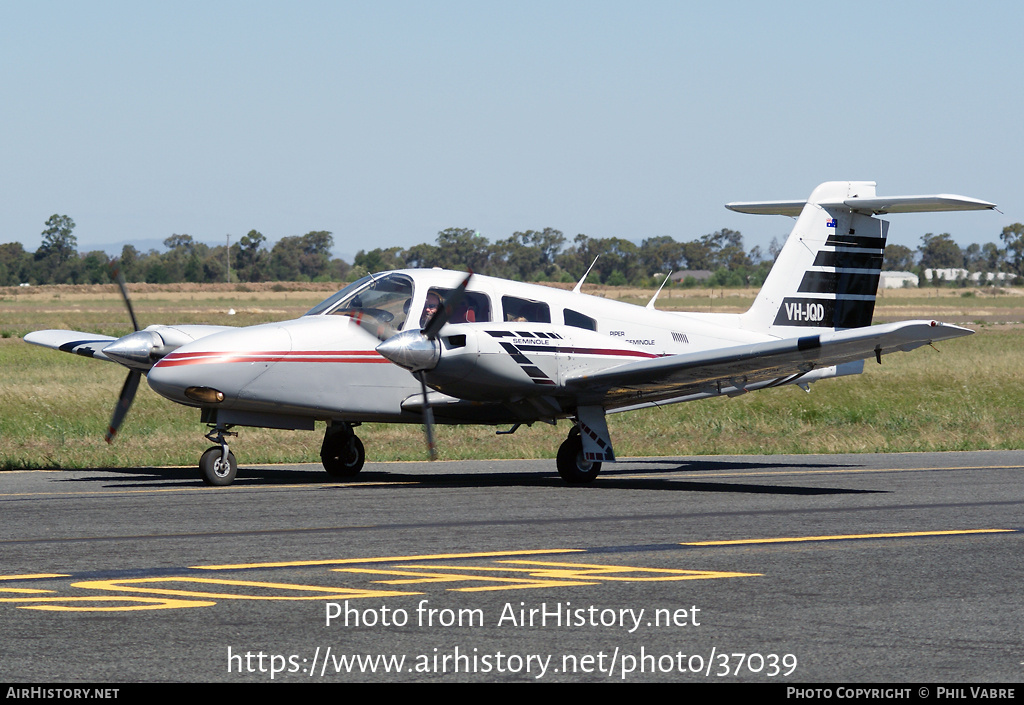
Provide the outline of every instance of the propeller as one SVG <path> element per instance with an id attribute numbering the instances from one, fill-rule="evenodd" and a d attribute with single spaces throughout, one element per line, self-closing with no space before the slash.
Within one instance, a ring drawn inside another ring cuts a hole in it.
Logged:
<path id="1" fill-rule="evenodd" d="M 441 347 L 436 339 L 440 331 L 447 322 L 464 297 L 467 286 L 474 273 L 470 270 L 463 282 L 449 295 L 444 303 L 426 322 L 421 330 L 410 330 L 388 336 L 375 350 L 384 357 L 395 364 L 411 371 L 420 382 L 423 401 L 422 415 L 428 452 L 431 461 L 438 459 L 434 437 L 434 416 L 428 397 L 428 392 L 425 374 L 436 366 L 440 359 Z"/>
<path id="2" fill-rule="evenodd" d="M 131 319 L 134 332 L 105 347 L 103 351 L 105 355 L 131 368 L 123 386 L 113 413 L 110 424 L 105 434 L 105 439 L 108 444 L 112 443 L 131 406 L 143 372 L 138 367 L 142 362 L 139 358 L 139 336 L 153 335 L 147 339 L 152 348 L 156 342 L 152 337 L 159 338 L 157 334 L 140 330 L 127 289 L 124 277 L 117 259 L 111 263 L 112 272 L 117 282 Z M 163 345 L 162 338 L 158 344 Z M 147 349 L 145 357 L 149 358 Z M 146 341 L 142 341 L 144 346 Z"/>

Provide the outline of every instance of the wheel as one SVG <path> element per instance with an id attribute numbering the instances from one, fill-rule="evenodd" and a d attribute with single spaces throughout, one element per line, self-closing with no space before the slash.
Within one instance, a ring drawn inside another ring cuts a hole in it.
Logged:
<path id="1" fill-rule="evenodd" d="M 561 445 L 558 452 L 556 461 L 559 474 L 568 484 L 583 484 L 591 482 L 597 477 L 602 466 L 601 462 L 587 461 L 583 455 L 582 441 L 578 433 L 574 434 L 570 430 L 570 435 Z"/>
<path id="2" fill-rule="evenodd" d="M 333 435 L 325 435 L 320 454 L 323 466 L 326 472 L 333 477 L 351 477 L 357 475 L 363 467 L 365 460 L 365 452 L 362 442 L 353 434 L 338 433 Z"/>
<path id="3" fill-rule="evenodd" d="M 227 464 L 224 463 L 222 448 L 218 446 L 213 446 L 203 453 L 199 463 L 199 468 L 203 480 L 207 485 L 222 486 L 230 485 L 236 477 L 237 471 L 237 463 L 233 454 L 229 451 L 227 455 Z"/>

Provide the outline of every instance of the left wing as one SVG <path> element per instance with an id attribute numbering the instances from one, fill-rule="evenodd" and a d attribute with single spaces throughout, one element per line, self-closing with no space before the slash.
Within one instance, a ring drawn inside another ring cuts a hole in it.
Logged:
<path id="1" fill-rule="evenodd" d="M 108 361 L 113 361 L 101 352 L 103 348 L 118 339 L 114 337 L 86 332 L 63 330 L 42 330 L 27 334 L 24 338 L 25 342 L 66 352 Z"/>
<path id="2" fill-rule="evenodd" d="M 908 351 L 934 342 L 973 334 L 972 330 L 933 321 L 906 321 L 868 327 L 638 361 L 590 373 L 581 372 L 567 377 L 564 386 L 588 404 L 597 404 L 610 409 L 644 401 L 665 400 L 692 394 L 742 392 L 747 389 L 794 382 L 814 370 L 875 357 L 898 351 Z"/>

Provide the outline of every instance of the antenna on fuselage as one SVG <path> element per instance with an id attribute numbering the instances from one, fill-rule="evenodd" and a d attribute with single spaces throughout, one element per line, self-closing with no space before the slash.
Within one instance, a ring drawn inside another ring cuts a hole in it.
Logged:
<path id="1" fill-rule="evenodd" d="M 600 255 L 597 255 L 594 260 L 586 272 L 573 289 L 573 293 L 580 293 L 582 286 L 593 267 L 596 263 Z"/>
<path id="2" fill-rule="evenodd" d="M 653 311 L 655 302 L 659 295 L 661 291 L 669 280 L 673 272 L 670 272 L 663 280 L 661 284 L 656 292 L 652 298 L 645 307 Z"/>

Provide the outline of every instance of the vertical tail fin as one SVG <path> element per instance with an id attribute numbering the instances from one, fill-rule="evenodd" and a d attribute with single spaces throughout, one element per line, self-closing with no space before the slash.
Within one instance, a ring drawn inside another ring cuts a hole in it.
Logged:
<path id="1" fill-rule="evenodd" d="M 750 310 L 740 316 L 741 327 L 786 337 L 805 335 L 809 329 L 821 331 L 864 327 L 871 324 L 889 223 L 871 216 L 883 213 L 994 209 L 994 204 L 955 195 L 875 197 L 875 181 L 823 182 L 806 201 L 787 201 L 732 203 L 725 207 L 738 212 L 800 216 Z"/>

